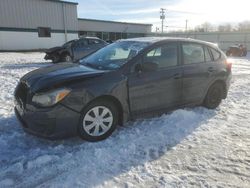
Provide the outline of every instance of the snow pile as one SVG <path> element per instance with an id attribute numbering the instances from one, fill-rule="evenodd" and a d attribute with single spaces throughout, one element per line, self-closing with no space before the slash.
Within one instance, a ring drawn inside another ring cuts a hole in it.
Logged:
<path id="1" fill-rule="evenodd" d="M 242 59 L 233 59 L 233 78 L 231 88 L 227 99 L 215 110 L 208 110 L 202 107 L 180 109 L 161 116 L 161 117 L 130 122 L 120 128 L 107 140 L 96 143 L 89 143 L 76 138 L 66 140 L 52 141 L 44 140 L 24 133 L 13 113 L 13 92 L 18 79 L 28 71 L 51 64 L 43 61 L 43 53 L 0 53 L 0 163 L 0 187 L 125 187 L 250 187 L 250 121 L 249 112 L 250 108 L 248 104 L 250 96 L 250 61 Z"/>

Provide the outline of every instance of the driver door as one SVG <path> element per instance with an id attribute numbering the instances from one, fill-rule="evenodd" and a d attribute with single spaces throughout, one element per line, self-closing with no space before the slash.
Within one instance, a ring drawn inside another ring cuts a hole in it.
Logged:
<path id="1" fill-rule="evenodd" d="M 179 54 L 179 43 L 168 43 L 163 45 L 156 47 L 145 53 L 141 59 L 135 64 L 142 64 L 147 62 L 151 62 L 159 64 L 157 70 L 151 71 L 145 71 L 139 72 L 132 69 L 132 73 L 130 74 L 128 79 L 129 95 L 131 111 L 133 116 L 139 116 L 145 113 L 149 113 L 157 111 L 163 111 L 174 106 L 178 106 L 181 102 L 182 98 L 182 68 L 179 63 L 180 62 L 178 54 Z"/>

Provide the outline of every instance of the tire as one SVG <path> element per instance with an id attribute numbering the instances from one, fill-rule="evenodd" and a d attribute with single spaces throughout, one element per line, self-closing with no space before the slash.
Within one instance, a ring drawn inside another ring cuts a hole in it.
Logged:
<path id="1" fill-rule="evenodd" d="M 86 141 L 95 142 L 103 140 L 110 136 L 113 133 L 117 126 L 118 122 L 118 118 L 119 114 L 118 109 L 112 102 L 103 100 L 96 100 L 88 105 L 82 112 L 80 120 L 78 127 L 78 132 L 80 137 Z"/>
<path id="2" fill-rule="evenodd" d="M 56 55 L 52 57 L 52 63 L 58 63 L 60 61 L 60 57 Z"/>
<path id="3" fill-rule="evenodd" d="M 247 56 L 247 51 L 244 51 L 243 55 L 244 57 Z"/>
<path id="4" fill-rule="evenodd" d="M 204 102 L 204 106 L 209 109 L 214 109 L 218 107 L 222 100 L 223 93 L 224 89 L 222 84 L 220 83 L 216 83 L 211 86 L 210 87 L 205 98 Z"/>
<path id="5" fill-rule="evenodd" d="M 72 60 L 71 56 L 68 54 L 64 54 L 62 58 L 62 61 L 65 62 L 71 62 Z"/>

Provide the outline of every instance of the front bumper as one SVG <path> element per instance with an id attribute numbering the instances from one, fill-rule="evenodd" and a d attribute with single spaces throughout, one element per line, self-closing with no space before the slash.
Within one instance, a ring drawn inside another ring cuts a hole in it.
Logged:
<path id="1" fill-rule="evenodd" d="M 80 115 L 80 114 L 62 105 L 59 104 L 54 107 L 46 109 L 42 109 L 32 110 L 23 109 L 18 105 L 16 105 L 15 109 L 15 113 L 22 126 L 25 131 L 34 135 L 46 138 L 53 139 L 63 138 L 77 135 L 77 129 L 79 121 Z"/>
<path id="2" fill-rule="evenodd" d="M 48 54 L 46 54 L 44 58 L 46 60 L 52 60 L 52 56 Z"/>

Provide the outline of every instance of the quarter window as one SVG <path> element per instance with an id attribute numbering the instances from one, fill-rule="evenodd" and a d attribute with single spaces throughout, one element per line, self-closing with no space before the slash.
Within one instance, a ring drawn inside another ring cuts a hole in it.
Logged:
<path id="1" fill-rule="evenodd" d="M 212 48 L 210 48 L 211 52 L 213 56 L 214 60 L 218 60 L 221 56 L 221 54 L 216 50 Z"/>
<path id="2" fill-rule="evenodd" d="M 204 47 L 205 59 L 206 62 L 208 62 L 212 61 L 212 59 L 207 47 Z"/>
<path id="3" fill-rule="evenodd" d="M 157 63 L 159 68 L 164 68 L 174 66 L 176 66 L 178 63 L 177 51 L 178 52 L 177 44 L 167 44 L 162 46 L 152 49 L 154 50 L 149 51 L 144 58 L 144 62 L 153 62 Z"/>
<path id="4" fill-rule="evenodd" d="M 183 52 L 183 56 L 184 64 L 188 64 L 199 63 L 205 62 L 204 56 L 205 58 L 204 53 L 203 46 L 198 44 L 194 44 L 190 43 L 192 44 L 183 44 L 182 46 Z"/>

